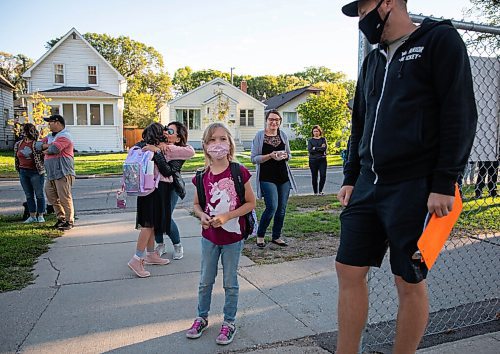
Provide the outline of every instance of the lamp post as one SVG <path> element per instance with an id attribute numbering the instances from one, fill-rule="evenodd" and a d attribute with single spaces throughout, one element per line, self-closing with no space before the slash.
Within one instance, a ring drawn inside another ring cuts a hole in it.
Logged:
<path id="1" fill-rule="evenodd" d="M 230 75 L 231 83 L 233 86 L 233 71 L 235 68 L 236 67 L 231 67 L 230 70 Z"/>

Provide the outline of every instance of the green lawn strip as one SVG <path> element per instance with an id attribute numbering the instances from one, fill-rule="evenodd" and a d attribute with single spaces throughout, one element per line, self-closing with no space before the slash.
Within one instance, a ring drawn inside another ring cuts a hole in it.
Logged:
<path id="1" fill-rule="evenodd" d="M 75 168 L 77 175 L 96 175 L 119 174 L 122 172 L 122 166 L 127 154 L 125 153 L 108 153 L 100 154 L 78 153 L 75 156 Z M 0 152 L 0 177 L 6 177 L 15 178 L 19 176 L 15 170 L 13 152 L 4 150 Z M 292 151 L 293 158 L 289 162 L 291 168 L 308 168 L 308 155 L 306 150 Z M 194 171 L 204 166 L 204 156 L 202 152 L 197 152 L 193 158 L 185 162 L 183 167 L 183 171 L 188 172 Z M 255 167 L 250 160 L 250 151 L 241 152 L 236 154 L 237 161 L 243 164 L 248 168 L 253 170 Z M 339 155 L 331 155 L 327 157 L 329 166 L 338 166 L 342 165 L 342 160 Z"/>
<path id="2" fill-rule="evenodd" d="M 22 223 L 20 216 L 0 216 L 0 292 L 20 289 L 31 283 L 34 279 L 32 272 L 35 263 L 38 257 L 47 251 L 54 238 L 62 235 L 61 231 L 55 230 L 50 227 L 55 221 L 55 217 L 48 217 L 46 223 L 42 224 L 35 223 L 27 224 Z"/>
<path id="3" fill-rule="evenodd" d="M 492 198 L 490 197 L 477 199 L 473 198 L 474 194 L 474 190 L 472 186 L 469 186 L 464 189 L 465 195 L 465 199 L 463 203 L 463 210 L 459 219 L 455 227 L 459 232 L 460 235 L 475 235 L 483 233 L 500 233 L 500 198 Z"/>
<path id="4" fill-rule="evenodd" d="M 318 196 L 296 196 L 292 195 L 289 199 L 282 234 L 287 237 L 294 237 L 299 238 L 316 234 L 329 234 L 333 236 L 339 236 L 340 232 L 340 221 L 338 215 L 340 214 L 341 208 L 339 203 L 334 195 Z M 260 220 L 261 215 L 265 208 L 264 200 L 258 200 L 256 209 L 258 218 Z M 270 239 L 270 233 L 272 229 L 272 221 L 265 239 Z"/>

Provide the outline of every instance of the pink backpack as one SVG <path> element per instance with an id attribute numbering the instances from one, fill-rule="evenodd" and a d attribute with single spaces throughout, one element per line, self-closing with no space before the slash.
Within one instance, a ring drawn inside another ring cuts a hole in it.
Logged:
<path id="1" fill-rule="evenodd" d="M 153 192 L 158 187 L 159 179 L 159 174 L 154 174 L 154 164 L 152 160 L 154 154 L 150 151 L 144 151 L 139 147 L 135 146 L 129 150 L 127 157 L 123 165 L 123 177 L 122 181 L 123 189 L 129 196 L 146 196 Z"/>

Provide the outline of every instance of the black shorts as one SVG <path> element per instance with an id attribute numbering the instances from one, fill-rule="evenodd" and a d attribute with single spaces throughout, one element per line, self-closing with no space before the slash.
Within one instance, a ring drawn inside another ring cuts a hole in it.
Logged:
<path id="1" fill-rule="evenodd" d="M 388 247 L 390 251 L 390 263 L 393 274 L 400 276 L 408 283 L 418 283 L 426 278 L 428 270 L 424 263 L 419 260 L 413 260 L 412 256 L 417 249 L 417 242 L 423 230 L 428 210 L 427 203 L 430 192 L 430 179 L 426 177 L 392 184 L 380 185 L 373 184 L 374 175 L 370 173 L 363 173 L 358 178 L 348 205 L 340 215 L 341 225 L 341 231 L 340 244 L 336 259 L 339 263 L 355 266 L 380 266 Z"/>

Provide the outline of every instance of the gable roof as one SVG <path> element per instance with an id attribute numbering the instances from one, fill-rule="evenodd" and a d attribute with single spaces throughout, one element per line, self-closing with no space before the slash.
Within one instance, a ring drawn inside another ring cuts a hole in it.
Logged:
<path id="1" fill-rule="evenodd" d="M 214 95 L 203 102 L 205 104 L 211 103 L 211 102 L 216 100 L 217 99 L 219 95 L 217 94 Z M 237 104 L 240 103 L 237 100 L 229 96 L 223 92 L 221 95 L 226 97 L 228 99 L 232 101 Z"/>
<path id="2" fill-rule="evenodd" d="M 89 87 L 73 87 L 65 86 L 56 88 L 42 91 L 39 91 L 45 95 L 45 96 L 50 97 L 92 97 L 97 98 L 95 97 L 104 98 L 119 98 L 121 97 Z"/>
<path id="3" fill-rule="evenodd" d="M 245 95 L 251 99 L 252 100 L 265 107 L 265 104 L 256 99 L 250 95 L 241 90 L 237 87 L 224 80 L 221 78 L 216 78 L 180 96 L 168 102 L 167 105 L 170 105 L 175 102 L 192 94 L 193 93 L 198 91 L 210 85 L 218 84 L 219 85 L 227 86 L 234 89 L 239 91 L 241 94 Z M 163 107 L 163 105 L 160 109 L 160 111 Z"/>
<path id="4" fill-rule="evenodd" d="M 0 74 L 0 84 L 8 87 L 12 89 L 15 89 L 15 86 L 8 81 L 5 77 Z"/>
<path id="5" fill-rule="evenodd" d="M 305 92 L 319 92 L 324 90 L 311 86 L 307 86 L 302 88 L 297 89 L 274 96 L 263 102 L 266 104 L 266 110 L 276 109 L 288 102 L 299 96 Z"/>
<path id="6" fill-rule="evenodd" d="M 118 77 L 120 81 L 125 81 L 125 78 L 105 59 L 86 39 L 73 27 L 70 31 L 65 34 L 60 40 L 41 57 L 24 73 L 23 73 L 22 77 L 27 78 L 31 78 L 31 73 L 40 63 L 60 46 L 70 35 L 74 33 L 101 59 L 105 62 Z"/>

